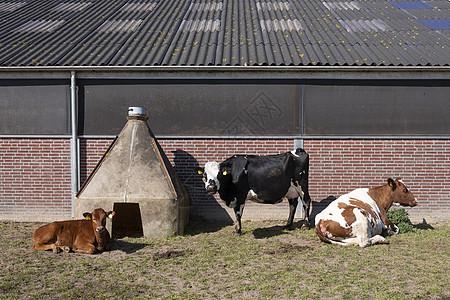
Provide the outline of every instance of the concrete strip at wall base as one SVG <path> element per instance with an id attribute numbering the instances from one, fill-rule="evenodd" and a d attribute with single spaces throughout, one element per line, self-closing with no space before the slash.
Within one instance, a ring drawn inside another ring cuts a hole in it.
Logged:
<path id="1" fill-rule="evenodd" d="M 260 221 L 263 220 L 278 220 L 287 222 L 289 214 L 289 209 L 288 202 L 275 204 L 262 204 L 249 201 L 245 205 L 242 220 Z M 191 216 L 194 220 L 195 217 L 200 217 L 207 220 L 226 221 L 235 221 L 235 214 L 233 209 L 228 207 L 220 201 L 214 206 L 196 206 L 191 209 Z M 297 220 L 301 219 L 299 213 L 296 217 Z"/>
<path id="2" fill-rule="evenodd" d="M 71 213 L 69 209 L 68 212 L 42 212 L 38 210 L 30 212 L 19 211 L 8 213 L 0 213 L 0 221 L 28 222 L 40 222 L 47 223 L 55 221 L 71 220 Z"/>
<path id="3" fill-rule="evenodd" d="M 415 224 L 424 223 L 431 224 L 436 223 L 449 222 L 450 220 L 450 210 L 434 210 L 416 209 L 412 208 L 414 209 L 407 209 L 409 216 L 410 221 Z"/>
<path id="4" fill-rule="evenodd" d="M 269 205 L 247 202 L 243 214 L 242 220 L 252 221 L 275 220 L 280 221 L 280 225 L 283 225 L 287 221 L 289 213 L 289 208 L 288 203 L 283 202 L 275 205 Z M 218 205 L 210 206 L 196 206 L 191 208 L 190 215 L 191 220 L 198 218 L 214 222 L 234 223 L 235 219 L 235 215 L 233 209 L 226 207 L 226 205 L 218 202 Z M 435 223 L 448 222 L 450 219 L 450 209 L 431 210 L 418 207 L 404 209 L 408 212 L 410 220 L 415 224 L 422 223 L 424 222 L 430 224 Z M 327 206 L 313 200 L 311 209 L 311 221 L 314 222 L 314 216 Z M 302 219 L 296 213 L 295 221 L 301 221 Z M 390 209 L 398 209 L 399 207 L 394 207 Z"/>
<path id="5" fill-rule="evenodd" d="M 280 221 L 280 225 L 284 225 L 287 220 L 289 209 L 287 204 L 268 205 L 258 204 L 248 204 L 244 210 L 243 220 L 253 221 L 270 220 L 275 220 Z M 32 213 L 22 212 L 0 213 L 0 221 L 31 222 L 50 222 L 55 221 L 70 220 L 71 216 L 70 212 L 52 212 L 46 213 L 38 211 Z M 204 206 L 198 206 L 190 208 L 190 219 L 194 221 L 197 219 L 203 219 L 213 222 L 226 223 L 230 224 L 234 222 L 235 218 L 233 210 L 225 206 L 221 208 Z M 445 222 L 449 222 L 450 218 L 450 210 L 430 210 L 417 208 L 407 208 L 407 210 L 411 221 L 415 224 L 425 222 L 429 224 Z M 300 218 L 296 218 L 295 221 L 300 221 Z M 111 231 L 110 224 L 107 229 Z"/>

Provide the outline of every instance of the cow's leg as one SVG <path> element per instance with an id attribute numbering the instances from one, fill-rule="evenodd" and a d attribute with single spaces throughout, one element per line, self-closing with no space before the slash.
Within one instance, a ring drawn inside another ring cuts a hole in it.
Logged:
<path id="1" fill-rule="evenodd" d="M 237 234 L 241 234 L 241 220 L 245 203 L 239 204 L 239 200 L 238 202 L 237 200 L 238 204 L 234 207 L 235 217 L 236 215 L 235 229 Z"/>
<path id="2" fill-rule="evenodd" d="M 56 246 L 54 243 L 50 244 L 42 243 L 35 243 L 35 244 L 32 248 L 32 249 L 39 250 L 51 250 L 55 253 L 57 253 L 61 252 L 61 251 L 60 247 Z"/>
<path id="3" fill-rule="evenodd" d="M 302 203 L 305 213 L 305 225 L 308 229 L 311 224 L 310 223 L 310 217 L 311 203 L 311 199 L 308 191 L 306 189 L 306 192 L 304 192 L 304 195 L 302 199 L 303 200 Z M 312 225 L 314 225 L 313 223 Z M 303 190 L 303 187 L 302 188 Z"/>
<path id="4" fill-rule="evenodd" d="M 57 227 L 54 223 L 52 223 L 41 227 L 36 230 L 33 236 L 33 241 L 34 239 L 35 244 L 32 248 L 32 249 L 39 250 L 53 250 L 54 253 L 59 253 L 61 249 L 57 246 L 57 242 L 58 238 L 56 233 Z"/>
<path id="5" fill-rule="evenodd" d="M 311 202 L 311 198 L 309 194 L 308 185 L 308 170 L 306 170 L 305 175 L 300 181 L 300 185 L 303 193 L 302 202 L 303 207 L 305 211 L 305 225 L 308 229 L 310 225 L 314 225 L 315 224 L 310 224 L 310 216 Z"/>
<path id="6" fill-rule="evenodd" d="M 294 217 L 298 203 L 298 198 L 291 198 L 293 199 L 288 199 L 289 203 L 289 209 L 290 207 L 288 221 L 285 227 L 285 229 L 292 230 L 293 228 L 293 223 Z"/>
<path id="7" fill-rule="evenodd" d="M 369 241 L 370 245 L 379 244 L 388 244 L 391 242 L 387 240 L 382 236 L 380 235 L 376 235 L 369 239 Z"/>
<path id="8" fill-rule="evenodd" d="M 352 226 L 352 232 L 358 239 L 358 243 L 360 247 L 366 247 L 371 245 L 371 243 L 369 235 L 369 228 L 370 226 L 369 221 L 366 216 L 363 215 L 359 210 L 355 210 L 354 212 L 356 219 Z"/>
<path id="9" fill-rule="evenodd" d="M 366 236 L 359 236 L 356 238 L 348 238 L 342 239 L 341 243 L 345 245 L 358 245 L 361 247 L 367 247 L 376 244 L 389 244 L 390 242 L 380 235 L 376 235 L 370 238 Z"/>
<path id="10" fill-rule="evenodd" d="M 78 253 L 93 254 L 97 253 L 97 250 L 95 246 L 91 244 L 82 244 L 84 245 L 79 245 L 75 246 L 74 244 L 73 251 L 74 251 Z"/>

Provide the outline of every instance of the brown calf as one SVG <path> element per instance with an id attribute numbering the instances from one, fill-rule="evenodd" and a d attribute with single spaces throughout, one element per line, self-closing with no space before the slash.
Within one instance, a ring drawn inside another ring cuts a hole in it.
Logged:
<path id="1" fill-rule="evenodd" d="M 55 222 L 42 226 L 35 231 L 33 237 L 35 244 L 31 249 L 42 250 L 53 250 L 53 252 L 58 253 L 62 250 L 69 251 L 72 249 L 76 252 L 92 254 L 104 251 L 108 251 L 111 249 L 110 236 L 108 231 L 105 227 L 106 223 L 106 218 L 112 218 L 116 212 L 113 211 L 105 212 L 102 208 L 97 208 L 91 213 L 84 213 L 83 216 L 87 219 L 81 220 L 74 220 Z"/>

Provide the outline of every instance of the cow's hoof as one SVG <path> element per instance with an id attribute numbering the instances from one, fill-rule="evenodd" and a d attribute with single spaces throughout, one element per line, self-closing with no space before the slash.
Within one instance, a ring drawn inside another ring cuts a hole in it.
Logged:
<path id="1" fill-rule="evenodd" d="M 64 246 L 64 252 L 69 253 L 70 253 L 72 249 L 70 247 L 66 246 L 65 248 Z"/>
<path id="2" fill-rule="evenodd" d="M 62 250 L 58 247 L 57 247 L 53 249 L 53 253 L 56 254 L 60 253 Z"/>

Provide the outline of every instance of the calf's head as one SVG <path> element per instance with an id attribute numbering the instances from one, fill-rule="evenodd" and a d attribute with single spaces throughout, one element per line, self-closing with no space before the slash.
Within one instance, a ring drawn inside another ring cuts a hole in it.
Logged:
<path id="1" fill-rule="evenodd" d="M 390 187 L 391 193 L 391 199 L 392 199 L 394 203 L 398 203 L 403 206 L 408 206 L 413 207 L 419 204 L 417 200 L 414 196 L 409 190 L 404 183 L 399 177 L 395 180 L 394 180 L 390 178 L 388 180 L 388 186 Z"/>
<path id="2" fill-rule="evenodd" d="M 203 176 L 203 179 L 205 186 L 206 191 L 210 194 L 214 194 L 218 191 L 220 187 L 220 183 L 218 179 L 218 175 L 219 173 L 220 167 L 219 163 L 215 162 L 207 162 L 204 168 L 200 167 L 196 169 L 197 173 Z"/>
<path id="3" fill-rule="evenodd" d="M 106 218 L 110 218 L 110 219 L 114 216 L 115 212 L 113 211 L 106 212 L 102 209 L 100 208 L 96 208 L 92 213 L 86 212 L 82 215 L 84 216 L 86 220 L 92 220 L 92 225 L 95 231 L 99 233 L 102 233 L 105 229 L 106 222 Z"/>

